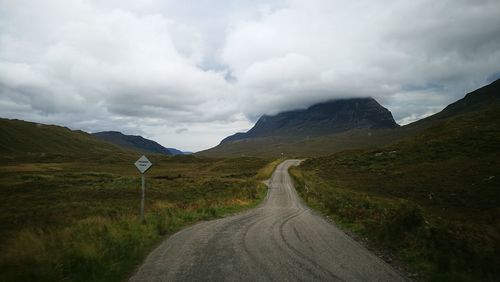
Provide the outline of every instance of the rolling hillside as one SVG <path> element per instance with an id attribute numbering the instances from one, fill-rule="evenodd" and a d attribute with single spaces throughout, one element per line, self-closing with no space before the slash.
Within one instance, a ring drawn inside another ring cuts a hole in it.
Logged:
<path id="1" fill-rule="evenodd" d="M 246 156 L 269 157 L 278 157 L 299 158 L 315 156 L 321 156 L 344 150 L 360 148 L 373 148 L 390 143 L 400 138 L 404 137 L 404 132 L 395 132 L 394 130 L 384 129 L 375 130 L 360 129 L 329 135 L 312 137 L 292 136 L 277 136 L 263 137 L 240 140 L 226 144 L 220 145 L 205 151 L 197 152 L 196 155 L 214 157 L 233 157 Z"/>
<path id="2" fill-rule="evenodd" d="M 427 120 L 444 119 L 452 117 L 471 112 L 483 110 L 488 108 L 493 105 L 497 105 L 500 104 L 500 78 L 490 84 L 476 90 L 472 92 L 467 94 L 464 98 L 457 101 L 449 105 L 444 109 L 440 112 L 428 118 L 421 120 L 420 123 L 427 121 Z"/>
<path id="3" fill-rule="evenodd" d="M 74 131 L 65 127 L 35 123 L 18 120 L 0 119 L 0 130 L 2 133 L 0 140 L 0 152 L 3 159 L 26 157 L 31 159 L 42 158 L 47 158 L 57 156 L 87 156 L 93 154 L 100 154 L 104 155 L 117 154 L 128 154 L 125 150 L 106 142 L 101 141 L 82 131 Z"/>

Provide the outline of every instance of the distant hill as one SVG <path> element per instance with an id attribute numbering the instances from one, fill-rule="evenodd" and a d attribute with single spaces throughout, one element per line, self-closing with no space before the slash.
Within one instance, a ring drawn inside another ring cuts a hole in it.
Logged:
<path id="1" fill-rule="evenodd" d="M 381 129 L 394 128 L 399 127 L 389 111 L 372 98 L 353 98 L 330 101 L 314 105 L 304 110 L 298 110 L 283 112 L 273 116 L 269 116 L 265 115 L 260 118 L 252 129 L 245 133 L 238 133 L 228 137 L 221 141 L 221 144 L 225 144 L 239 140 L 258 137 L 279 136 L 320 136 L 343 132 L 354 129 Z"/>
<path id="2" fill-rule="evenodd" d="M 330 130 L 316 130 L 329 123 L 316 119 L 302 116 L 299 120 L 306 121 L 311 129 L 297 126 L 290 126 L 299 123 L 293 122 L 284 123 L 287 130 L 281 129 L 277 124 L 284 119 L 291 116 L 291 120 L 295 120 L 297 115 L 300 116 L 315 112 L 316 106 L 313 106 L 299 114 L 295 111 L 279 114 L 271 118 L 271 123 L 266 115 L 263 121 L 259 120 L 255 126 L 249 132 L 236 134 L 225 139 L 216 147 L 197 153 L 199 155 L 217 157 L 242 156 L 240 155 L 276 157 L 282 154 L 286 156 L 304 157 L 328 155 L 336 152 L 349 149 L 372 148 L 389 144 L 401 139 L 410 137 L 428 128 L 439 124 L 447 120 L 467 113 L 485 110 L 500 104 L 500 79 L 468 94 L 463 98 L 451 104 L 439 113 L 405 126 L 400 127 L 391 123 L 392 116 L 385 108 L 377 107 L 372 101 L 367 103 L 375 106 L 368 108 L 372 114 L 368 114 L 356 123 L 356 117 L 363 117 L 362 113 L 355 113 L 344 108 L 341 112 L 347 112 L 348 119 L 343 114 L 339 120 L 346 120 L 351 129 L 342 131 L 342 125 L 334 127 Z M 320 109 L 335 109 L 335 107 L 322 106 L 329 103 L 318 104 Z M 350 108 L 363 110 L 363 106 L 359 106 Z M 369 124 L 376 120 L 380 123 Z M 302 134 L 304 132 L 317 134 Z M 320 125 L 314 125 L 315 121 Z M 324 135 L 318 134 L 323 131 Z"/>
<path id="3" fill-rule="evenodd" d="M 133 150 L 145 152 L 155 153 L 167 155 L 175 155 L 168 149 L 164 147 L 156 142 L 152 140 L 147 139 L 140 136 L 132 135 L 126 135 L 120 132 L 114 131 L 106 131 L 102 132 L 94 133 L 92 135 L 97 138 L 110 143 L 114 144 L 123 148 Z"/>
<path id="4" fill-rule="evenodd" d="M 173 148 L 167 148 L 171 153 L 173 155 L 188 155 L 193 153 L 191 152 L 186 152 Z"/>
<path id="5" fill-rule="evenodd" d="M 127 152 L 122 149 L 109 143 L 100 141 L 89 134 L 79 130 L 75 131 L 69 129 L 65 127 L 36 123 L 13 119 L 0 119 L 0 152 L 3 157 L 12 156 L 29 156 L 34 158 L 49 155 L 79 155 L 102 154 L 122 154 Z"/>
<path id="6" fill-rule="evenodd" d="M 177 149 L 173 148 L 165 148 L 173 155 L 182 155 L 185 153 Z"/>

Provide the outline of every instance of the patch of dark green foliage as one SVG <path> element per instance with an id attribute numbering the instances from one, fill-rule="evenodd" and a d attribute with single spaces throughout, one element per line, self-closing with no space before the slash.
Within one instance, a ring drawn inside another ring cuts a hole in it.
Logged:
<path id="1" fill-rule="evenodd" d="M 428 129 L 414 137 L 377 150 L 353 151 L 342 152 L 331 156 L 307 160 L 300 167 L 291 169 L 299 193 L 307 203 L 332 217 L 341 226 L 368 238 L 372 245 L 392 252 L 415 268 L 424 280 L 441 281 L 495 281 L 500 275 L 500 210 L 498 205 L 500 201 L 500 174 L 500 112 L 497 107 L 486 111 L 468 113 Z"/>

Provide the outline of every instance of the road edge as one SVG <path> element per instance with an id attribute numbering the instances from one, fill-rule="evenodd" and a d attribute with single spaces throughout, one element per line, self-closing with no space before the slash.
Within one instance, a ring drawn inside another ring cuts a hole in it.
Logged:
<path id="1" fill-rule="evenodd" d="M 410 271 L 411 267 L 406 263 L 393 255 L 391 253 L 385 252 L 374 247 L 369 245 L 369 242 L 360 237 L 359 235 L 347 230 L 336 224 L 334 220 L 327 215 L 318 210 L 311 207 L 307 204 L 297 191 L 295 187 L 297 182 L 294 176 L 290 172 L 289 170 L 294 167 L 298 167 L 306 159 L 303 159 L 298 165 L 294 166 L 290 166 L 287 172 L 292 180 L 293 188 L 297 194 L 301 204 L 308 210 L 312 213 L 318 216 L 328 223 L 333 225 L 351 239 L 358 245 L 366 249 L 376 257 L 383 263 L 390 267 L 403 278 L 408 281 L 418 281 L 412 277 L 414 272 Z M 387 257 L 391 260 L 390 262 L 386 261 Z"/>

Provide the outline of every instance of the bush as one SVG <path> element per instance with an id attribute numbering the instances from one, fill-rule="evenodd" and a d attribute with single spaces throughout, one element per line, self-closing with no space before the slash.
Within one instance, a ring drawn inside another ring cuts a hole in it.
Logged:
<path id="1" fill-rule="evenodd" d="M 414 231 L 424 223 L 424 218 L 422 212 L 420 208 L 414 205 L 408 203 L 404 203 L 396 209 L 390 211 L 387 217 L 383 220 L 382 225 L 381 232 L 381 236 L 386 239 L 390 239 L 395 240 L 405 236 L 409 231 Z"/>

